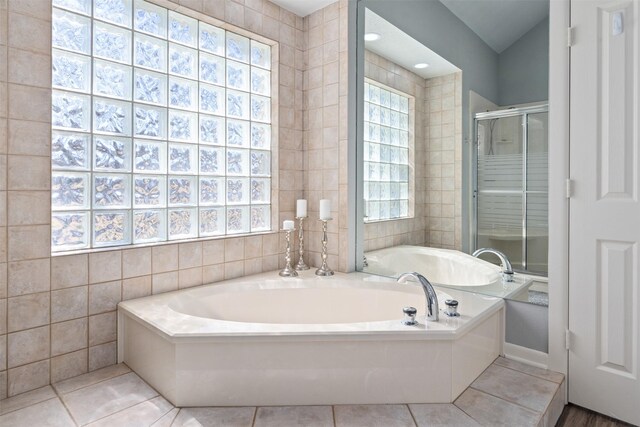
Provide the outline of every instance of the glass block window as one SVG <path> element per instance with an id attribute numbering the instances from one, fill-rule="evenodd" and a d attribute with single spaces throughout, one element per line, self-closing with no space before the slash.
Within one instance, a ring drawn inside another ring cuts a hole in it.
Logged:
<path id="1" fill-rule="evenodd" d="M 141 0 L 53 0 L 52 47 L 52 251 L 62 251 L 264 231 L 271 230 L 271 46 Z"/>
<path id="2" fill-rule="evenodd" d="M 393 90 L 368 79 L 365 81 L 364 102 L 364 181 L 365 221 L 369 222 L 410 217 L 410 131 L 409 127 L 412 99 L 409 95 Z"/>

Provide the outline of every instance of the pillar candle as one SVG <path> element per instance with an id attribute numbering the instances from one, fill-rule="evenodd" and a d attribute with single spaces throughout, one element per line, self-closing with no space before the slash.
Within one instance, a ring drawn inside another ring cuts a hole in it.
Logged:
<path id="1" fill-rule="evenodd" d="M 294 228 L 294 221 L 292 220 L 284 220 L 283 223 L 283 230 L 293 230 Z"/>
<path id="2" fill-rule="evenodd" d="M 306 218 L 307 216 L 307 200 L 303 199 L 298 199 L 297 202 L 296 216 L 299 218 Z"/>
<path id="3" fill-rule="evenodd" d="M 330 200 L 328 199 L 322 199 L 321 201 L 320 199 L 319 210 L 319 218 L 322 220 L 329 220 L 331 217 L 331 211 Z"/>

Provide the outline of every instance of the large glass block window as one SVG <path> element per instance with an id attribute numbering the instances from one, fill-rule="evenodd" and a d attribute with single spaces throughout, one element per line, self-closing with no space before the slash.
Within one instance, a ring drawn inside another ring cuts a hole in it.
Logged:
<path id="1" fill-rule="evenodd" d="M 410 217 L 410 131 L 411 97 L 367 79 L 365 83 L 364 100 L 364 177 L 365 221 L 369 222 Z"/>
<path id="2" fill-rule="evenodd" d="M 264 231 L 271 230 L 271 46 L 141 0 L 53 0 L 52 49 L 52 251 L 62 251 Z"/>

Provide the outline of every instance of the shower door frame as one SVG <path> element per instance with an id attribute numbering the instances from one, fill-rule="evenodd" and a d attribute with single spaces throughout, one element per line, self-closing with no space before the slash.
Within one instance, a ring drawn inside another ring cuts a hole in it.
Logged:
<path id="1" fill-rule="evenodd" d="M 533 275 L 542 275 L 538 272 L 532 272 L 527 270 L 527 258 L 528 254 L 527 241 L 527 194 L 547 194 L 548 196 L 549 191 L 527 190 L 528 182 L 528 116 L 532 114 L 541 113 L 549 113 L 549 108 L 548 103 L 542 103 L 537 105 L 478 113 L 474 113 L 474 120 L 473 127 L 474 131 L 473 140 L 475 147 L 472 151 L 473 172 L 472 175 L 473 182 L 472 199 L 473 212 L 472 235 L 472 251 L 478 250 L 478 202 L 479 198 L 478 179 L 478 162 L 480 149 L 478 131 L 478 122 L 481 120 L 487 120 L 521 116 L 522 138 L 522 150 L 523 155 L 522 164 L 522 191 L 496 190 L 495 193 L 522 194 L 522 269 L 515 269 L 516 271 Z M 547 125 L 547 138 L 549 130 Z M 548 265 L 548 254 L 547 256 L 547 267 Z"/>

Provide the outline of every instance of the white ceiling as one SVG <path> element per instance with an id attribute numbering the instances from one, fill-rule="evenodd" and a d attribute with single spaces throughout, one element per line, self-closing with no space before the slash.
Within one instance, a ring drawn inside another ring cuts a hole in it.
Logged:
<path id="1" fill-rule="evenodd" d="M 274 3 L 294 13 L 299 16 L 304 17 L 335 2 L 336 0 L 270 0 Z"/>
<path id="2" fill-rule="evenodd" d="M 431 78 L 452 73 L 460 70 L 452 64 L 381 17 L 370 10 L 366 8 L 365 15 L 365 33 L 374 32 L 380 34 L 381 38 L 376 41 L 365 41 L 365 47 L 369 50 L 424 78 Z M 429 67 L 422 69 L 414 69 L 415 63 L 428 63 Z"/>
<path id="3" fill-rule="evenodd" d="M 461 20 L 497 53 L 501 53 L 524 35 L 549 14 L 549 0 L 440 0 L 445 6 Z"/>

